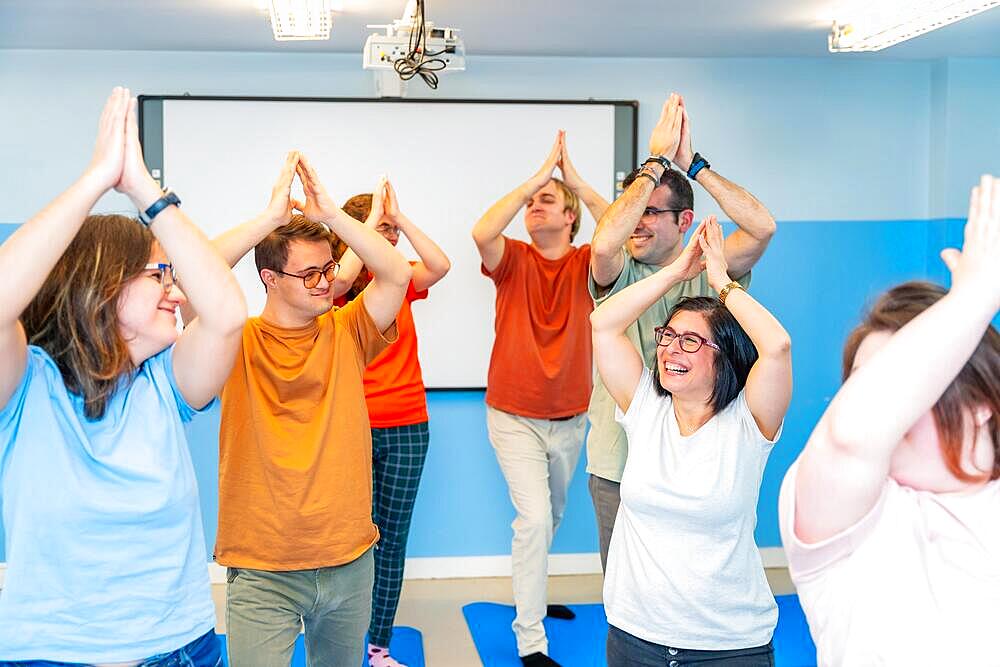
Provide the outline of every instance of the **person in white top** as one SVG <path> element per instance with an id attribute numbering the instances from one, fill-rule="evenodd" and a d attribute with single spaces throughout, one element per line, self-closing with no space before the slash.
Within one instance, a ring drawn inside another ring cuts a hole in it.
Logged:
<path id="1" fill-rule="evenodd" d="M 612 537 L 603 595 L 610 627 L 607 646 L 608 667 L 672 666 L 707 660 L 713 665 L 742 666 L 773 665 L 772 636 L 778 614 L 753 537 L 760 484 L 767 456 L 778 438 L 792 392 L 790 337 L 776 318 L 728 276 L 721 225 L 712 216 L 701 223 L 676 261 L 608 299 L 591 314 L 597 370 L 618 407 L 617 418 L 625 429 L 630 446 L 621 485 L 621 502 Z M 626 328 L 670 288 L 701 273 L 703 252 L 708 281 L 720 298 L 696 297 L 680 301 L 657 330 L 657 369 L 648 369 L 626 335 Z"/>
<path id="2" fill-rule="evenodd" d="M 785 478 L 779 500 L 781 531 L 790 569 L 817 648 L 819 665 L 1000 665 L 995 636 L 1000 595 L 1000 335 L 991 324 L 1000 307 L 1000 180 L 985 176 L 972 193 L 962 252 L 951 248 L 941 253 L 953 277 L 950 291 L 925 282 L 909 282 L 885 292 L 846 342 L 843 361 L 845 380 Z"/>

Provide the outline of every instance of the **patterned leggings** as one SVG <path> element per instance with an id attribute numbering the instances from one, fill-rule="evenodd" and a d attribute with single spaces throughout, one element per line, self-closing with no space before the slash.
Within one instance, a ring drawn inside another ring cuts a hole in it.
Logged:
<path id="1" fill-rule="evenodd" d="M 385 428 L 372 428 L 373 448 L 373 521 L 378 526 L 381 536 L 374 552 L 375 574 L 372 603 L 372 614 L 369 629 L 369 641 L 376 646 L 388 647 L 401 590 L 407 541 L 415 499 L 428 448 L 429 438 L 428 422 Z"/>

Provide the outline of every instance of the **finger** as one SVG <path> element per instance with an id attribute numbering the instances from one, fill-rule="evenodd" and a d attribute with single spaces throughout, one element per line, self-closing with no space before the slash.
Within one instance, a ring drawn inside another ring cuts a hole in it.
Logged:
<path id="1" fill-rule="evenodd" d="M 303 212 L 305 208 L 305 203 L 292 197 L 289 201 L 292 208 L 301 212 Z"/>
<path id="2" fill-rule="evenodd" d="M 961 254 L 959 250 L 952 248 L 948 248 L 940 251 L 940 256 L 943 261 L 950 272 L 954 272 L 960 262 Z"/>

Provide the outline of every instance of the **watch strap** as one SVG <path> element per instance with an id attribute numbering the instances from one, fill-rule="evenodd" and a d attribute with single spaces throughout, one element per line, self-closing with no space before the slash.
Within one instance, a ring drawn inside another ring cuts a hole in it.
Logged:
<path id="1" fill-rule="evenodd" d="M 152 223 L 154 218 L 164 209 L 172 205 L 179 206 L 181 201 L 174 191 L 166 190 L 161 197 L 154 202 L 144 211 L 139 211 L 139 219 L 142 224 L 148 227 Z"/>

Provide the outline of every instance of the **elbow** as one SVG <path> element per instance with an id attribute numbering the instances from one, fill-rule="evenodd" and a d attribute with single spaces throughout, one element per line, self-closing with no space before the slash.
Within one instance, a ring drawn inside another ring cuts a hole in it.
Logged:
<path id="1" fill-rule="evenodd" d="M 777 225 L 774 218 L 767 209 L 762 207 L 762 211 L 760 217 L 760 222 L 758 227 L 757 236 L 758 240 L 766 242 L 770 240 L 775 234 L 777 229 Z"/>
<path id="2" fill-rule="evenodd" d="M 784 359 L 791 356 L 791 339 L 787 331 L 782 330 L 780 334 L 770 338 L 763 350 L 760 351 L 760 356 L 775 359 Z"/>
<path id="3" fill-rule="evenodd" d="M 395 283 L 404 287 L 408 286 L 413 276 L 413 270 L 410 264 L 400 254 L 400 262 L 398 262 L 394 272 Z"/>
<path id="4" fill-rule="evenodd" d="M 599 306 L 591 312 L 589 317 L 593 334 L 594 334 L 596 340 L 597 335 L 607 330 L 608 326 L 608 319 L 602 311 L 603 306 Z"/>
<path id="5" fill-rule="evenodd" d="M 248 309 L 244 295 L 241 289 L 237 288 L 235 295 L 231 298 L 226 300 L 226 307 L 219 310 L 219 321 L 217 326 L 222 333 L 227 336 L 234 335 L 242 330 L 248 317 Z"/>

